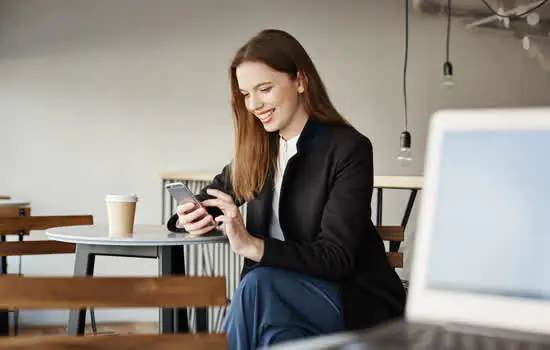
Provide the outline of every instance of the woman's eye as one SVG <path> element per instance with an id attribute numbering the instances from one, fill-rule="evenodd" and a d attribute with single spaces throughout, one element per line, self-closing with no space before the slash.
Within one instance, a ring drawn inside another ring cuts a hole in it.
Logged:
<path id="1" fill-rule="evenodd" d="M 242 94 L 243 98 L 245 98 L 245 99 L 249 97 L 249 94 Z"/>
<path id="2" fill-rule="evenodd" d="M 272 87 L 264 87 L 266 88 L 262 88 L 260 91 L 264 93 L 266 93 L 270 91 L 271 91 Z"/>

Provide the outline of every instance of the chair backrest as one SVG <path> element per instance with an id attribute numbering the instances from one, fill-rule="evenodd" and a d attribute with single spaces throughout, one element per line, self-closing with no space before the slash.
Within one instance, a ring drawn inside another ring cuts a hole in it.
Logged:
<path id="1" fill-rule="evenodd" d="M 0 308 L 60 309 L 67 308 L 71 309 L 121 307 L 160 307 L 169 308 L 225 306 L 227 302 L 225 281 L 225 277 L 181 277 L 177 276 L 163 277 L 36 277 L 4 276 L 0 279 Z M 128 349 L 228 349 L 227 340 L 224 334 L 201 334 L 145 335 L 132 335 L 89 337 L 50 336 L 44 337 L 17 337 L 0 339 L 0 349 L 58 349 L 62 348 L 81 349 Z"/>
<path id="2" fill-rule="evenodd" d="M 383 241 L 391 242 L 404 242 L 404 227 L 400 226 L 377 226 L 376 228 Z M 386 254 L 391 265 L 395 268 L 403 268 L 403 253 L 399 252 L 394 252 L 388 251 Z"/>
<path id="3" fill-rule="evenodd" d="M 70 215 L 68 216 L 0 216 L 0 235 L 5 235 L 16 234 L 20 232 L 28 233 L 32 230 L 44 230 L 50 228 L 66 226 L 93 225 L 93 216 L 89 215 Z M 71 243 L 67 243 L 55 241 L 41 241 L 13 242 L 0 242 L 0 256 L 12 256 L 58 254 L 67 254 L 75 252 L 75 245 Z"/>
<path id="4" fill-rule="evenodd" d="M 77 215 L 55 216 L 18 216 L 14 215 L 12 216 L 0 216 L 0 235 L 16 234 L 18 232 L 23 231 L 27 232 L 33 230 L 43 230 L 56 227 L 70 226 L 89 225 L 93 224 L 93 215 Z"/>
<path id="5" fill-rule="evenodd" d="M 46 216 L 29 216 L 30 212 L 30 208 L 5 207 L 4 212 L 0 213 L 0 235 L 12 235 L 19 234 L 28 235 L 31 230 L 44 230 L 50 228 L 66 226 L 91 225 L 93 224 L 93 216 L 89 215 Z M 19 211 L 22 210 L 24 215 L 19 217 Z M 7 210 L 10 210 L 14 212 L 5 211 Z"/>
<path id="6" fill-rule="evenodd" d="M 10 217 L 29 216 L 31 211 L 30 207 L 25 206 L 13 205 L 7 206 L 0 206 L 0 223 L 5 218 Z M 30 231 L 14 231 L 10 232 L 6 231 L 1 231 L 0 235 L 7 235 L 18 234 L 28 235 Z"/>
<path id="7" fill-rule="evenodd" d="M 75 244 L 56 241 L 51 241 L 39 240 L 41 241 L 5 242 L 0 242 L 0 256 L 13 256 L 36 255 L 63 254 L 70 254 L 75 252 Z"/>

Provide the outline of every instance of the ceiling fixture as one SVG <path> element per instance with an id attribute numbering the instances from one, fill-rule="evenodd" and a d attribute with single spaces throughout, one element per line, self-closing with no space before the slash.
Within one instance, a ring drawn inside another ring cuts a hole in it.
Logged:
<path id="1" fill-rule="evenodd" d="M 507 11 L 495 11 L 492 6 L 488 4 L 486 0 L 481 0 L 487 8 L 497 16 L 505 18 L 505 17 L 509 18 L 513 18 L 522 17 L 529 14 L 533 12 L 548 2 L 550 0 L 542 0 L 536 1 L 531 4 L 527 5 L 522 5 L 518 6 L 514 9 Z"/>
<path id="2" fill-rule="evenodd" d="M 545 4 L 550 0 L 540 0 L 527 4 L 517 6 L 514 8 L 506 10 L 500 8 L 496 10 L 485 0 L 479 0 L 484 4 L 486 8 L 490 10 L 493 15 L 477 20 L 467 25 L 466 29 L 470 29 L 488 24 L 495 21 L 502 21 L 505 27 L 509 28 L 510 24 L 510 20 L 519 19 L 523 18 L 525 16 L 528 23 L 532 23 L 540 21 L 540 16 L 534 12 Z"/>
<path id="3" fill-rule="evenodd" d="M 447 5 L 447 23 L 446 46 L 446 60 L 443 65 L 443 78 L 442 85 L 446 87 L 450 87 L 454 86 L 455 82 L 454 81 L 454 77 L 453 66 L 450 60 L 450 42 L 451 20 L 451 0 L 448 0 Z"/>
<path id="4" fill-rule="evenodd" d="M 400 136 L 400 151 L 398 155 L 397 159 L 400 165 L 405 167 L 410 165 L 412 161 L 411 146 L 411 135 L 408 129 L 408 115 L 407 92 L 407 78 L 408 56 L 409 30 L 409 1 L 405 0 L 405 52 L 403 74 L 403 85 L 404 107 L 405 129 Z"/>

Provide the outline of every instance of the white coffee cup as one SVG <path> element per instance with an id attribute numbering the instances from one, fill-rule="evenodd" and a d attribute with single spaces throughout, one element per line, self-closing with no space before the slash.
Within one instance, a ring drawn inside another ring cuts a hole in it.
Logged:
<path id="1" fill-rule="evenodd" d="M 120 195 L 108 194 L 105 199 L 107 208 L 109 231 L 110 236 L 118 237 L 131 236 L 133 232 L 136 206 L 138 198 L 135 194 L 127 195 Z"/>

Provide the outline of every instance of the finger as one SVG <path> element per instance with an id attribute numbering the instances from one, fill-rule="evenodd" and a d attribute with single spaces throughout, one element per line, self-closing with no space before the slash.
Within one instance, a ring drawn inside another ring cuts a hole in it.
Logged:
<path id="1" fill-rule="evenodd" d="M 194 231 L 188 233 L 191 235 L 201 235 L 205 233 L 209 232 L 215 229 L 216 228 L 213 224 L 212 226 L 208 226 L 201 229 Z"/>
<path id="2" fill-rule="evenodd" d="M 207 192 L 208 194 L 223 200 L 227 202 L 227 201 L 232 203 L 234 202 L 232 197 L 229 195 L 219 190 L 215 189 L 207 189 Z"/>
<path id="3" fill-rule="evenodd" d="M 233 221 L 234 218 L 230 217 L 232 216 L 225 215 L 221 215 L 219 216 L 215 216 L 217 217 L 213 220 L 216 221 L 218 223 L 224 222 L 227 223 Z"/>
<path id="4" fill-rule="evenodd" d="M 193 223 L 194 222 L 206 214 L 207 214 L 207 212 L 205 208 L 200 208 L 188 214 L 185 214 L 179 215 L 179 220 L 180 224 L 184 225 Z"/>
<path id="5" fill-rule="evenodd" d="M 227 202 L 223 200 L 215 198 L 216 199 L 209 199 L 202 202 L 202 204 L 206 207 L 218 207 L 223 211 L 229 210 L 230 209 L 235 206 L 233 202 Z"/>
<path id="6" fill-rule="evenodd" d="M 184 228 L 189 232 L 193 232 L 202 229 L 208 225 L 213 221 L 213 219 L 211 215 L 206 215 L 205 217 L 198 221 L 185 225 Z"/>
<path id="7" fill-rule="evenodd" d="M 195 210 L 198 206 L 194 203 L 190 202 L 183 203 L 183 201 L 181 204 L 177 206 L 176 210 L 178 214 L 182 214 L 193 211 L 194 208 Z"/>

